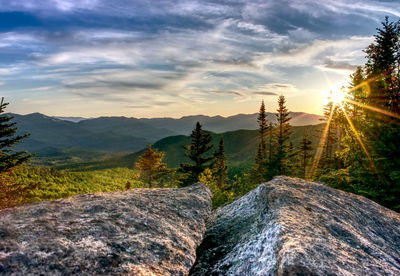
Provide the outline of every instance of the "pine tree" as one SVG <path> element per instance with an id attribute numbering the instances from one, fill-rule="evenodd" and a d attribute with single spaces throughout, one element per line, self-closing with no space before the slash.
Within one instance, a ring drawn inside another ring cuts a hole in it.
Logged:
<path id="1" fill-rule="evenodd" d="M 268 128 L 267 119 L 265 108 L 264 101 L 262 101 L 259 112 L 257 120 L 259 126 L 258 130 L 259 134 L 259 141 L 258 148 L 255 160 L 254 170 L 254 174 L 255 180 L 256 182 L 260 183 L 264 181 L 264 176 L 266 172 L 266 160 L 267 156 L 266 151 L 266 144 L 265 140 Z"/>
<path id="2" fill-rule="evenodd" d="M 4 111 L 8 104 L 4 102 L 4 98 L 2 98 L 0 105 L 0 168 L 0 173 L 10 170 L 10 169 L 27 161 L 32 157 L 27 151 L 21 151 L 17 152 L 11 149 L 12 147 L 21 142 L 25 138 L 29 136 L 28 134 L 15 136 L 18 128 L 15 127 L 16 123 L 11 123 L 13 117 L 8 115 L 1 115 Z"/>
<path id="3" fill-rule="evenodd" d="M 400 119 L 381 113 L 371 111 L 367 109 L 364 111 L 366 115 L 364 120 L 358 124 L 367 149 L 373 159 L 373 166 L 366 166 L 379 181 L 374 181 L 366 174 L 365 183 L 370 183 L 370 189 L 376 194 L 373 196 L 379 198 L 380 203 L 386 206 L 391 206 L 400 210 L 400 204 L 397 202 L 400 197 L 400 148 L 398 145 L 400 134 Z M 370 106 L 376 107 L 395 114 L 400 115 L 400 21 L 390 23 L 387 16 L 382 24 L 382 28 L 378 29 L 378 33 L 375 37 L 375 41 L 366 50 L 368 61 L 365 67 L 367 81 L 370 85 L 370 92 L 366 98 L 366 103 Z M 365 162 L 371 163 L 370 159 Z"/>
<path id="4" fill-rule="evenodd" d="M 185 147 L 186 151 L 185 155 L 195 164 L 181 164 L 179 170 L 181 172 L 185 173 L 187 177 L 183 181 L 183 185 L 189 185 L 195 183 L 198 179 L 199 175 L 204 171 L 204 169 L 209 167 L 209 163 L 213 157 L 211 156 L 207 157 L 207 153 L 212 149 L 212 145 L 210 145 L 212 139 L 211 135 L 203 132 L 202 127 L 198 121 L 195 128 L 190 136 L 191 138 L 191 144 Z"/>
<path id="5" fill-rule="evenodd" d="M 353 101 L 358 103 L 365 104 L 366 97 L 368 93 L 369 92 L 365 91 L 367 86 L 366 87 L 365 80 L 364 71 L 362 67 L 358 66 L 354 74 L 351 74 L 350 77 L 351 81 L 349 86 L 348 89 L 350 92 L 348 96 L 352 96 Z M 352 116 L 355 120 L 360 114 L 361 108 L 360 106 L 356 104 L 352 104 Z"/>
<path id="6" fill-rule="evenodd" d="M 400 22 L 391 22 L 386 18 L 378 32 L 373 43 L 365 50 L 368 60 L 364 67 L 359 67 L 351 77 L 349 97 L 353 102 L 342 104 L 341 108 L 334 111 L 335 124 L 344 132 L 343 138 L 338 140 L 339 147 L 335 153 L 335 158 L 340 158 L 342 168 L 338 170 L 329 170 L 319 179 L 336 187 L 340 187 L 355 193 L 359 193 L 372 199 L 383 205 L 398 211 L 400 210 L 399 200 L 400 196 L 400 148 L 398 144 L 400 133 L 400 119 L 398 119 L 400 99 Z M 348 121 L 341 119 L 336 113 L 346 112 Z"/>
<path id="7" fill-rule="evenodd" d="M 286 174 L 287 172 L 287 166 L 289 154 L 289 141 L 291 134 L 291 127 L 289 122 L 291 119 L 290 114 L 288 110 L 285 105 L 286 101 L 284 95 L 280 95 L 278 101 L 278 107 L 276 116 L 277 118 L 277 123 L 276 146 L 276 153 L 273 160 L 274 169 L 277 175 Z"/>
<path id="8" fill-rule="evenodd" d="M 274 135 L 274 127 L 275 127 L 273 123 L 271 122 L 270 121 L 268 128 L 268 132 L 269 140 L 268 138 L 269 143 L 268 152 L 268 163 L 271 164 L 272 162 L 273 153 Z"/>
<path id="9" fill-rule="evenodd" d="M 148 184 L 149 188 L 155 187 L 155 185 L 163 187 L 162 179 L 168 171 L 166 164 L 162 162 L 165 156 L 165 152 L 159 152 L 150 145 L 149 144 L 144 152 L 138 159 L 139 160 L 135 163 L 135 167 L 140 173 L 140 178 L 144 183 Z"/>
<path id="10" fill-rule="evenodd" d="M 225 150 L 223 137 L 221 136 L 218 147 L 217 151 L 214 152 L 213 159 L 212 169 L 214 177 L 216 181 L 217 186 L 221 191 L 223 187 L 228 178 L 227 173 L 227 162 L 225 154 Z"/>
<path id="11" fill-rule="evenodd" d="M 310 141 L 305 133 L 304 134 L 301 142 L 300 149 L 300 155 L 301 161 L 300 159 L 301 164 L 302 174 L 301 172 L 303 178 L 306 179 L 307 167 L 310 157 L 312 157 L 311 150 L 312 152 L 312 145 L 311 147 L 312 141 Z"/>
<path id="12" fill-rule="evenodd" d="M 370 45 L 366 50 L 368 61 L 366 65 L 367 78 L 371 80 L 371 92 L 368 97 L 370 104 L 396 113 L 400 113 L 399 99 L 400 95 L 400 82 L 399 78 L 400 56 L 400 21 L 396 22 L 390 22 L 387 16 L 384 23 L 382 21 L 382 29 L 378 28 L 378 33 L 375 37 L 375 42 Z M 379 119 L 388 119 L 383 116 Z"/>
<path id="13" fill-rule="evenodd" d="M 320 167 L 330 167 L 333 163 L 333 159 L 334 147 L 337 141 L 337 140 L 336 136 L 337 132 L 336 120 L 335 120 L 337 108 L 332 102 L 328 102 L 323 108 L 323 113 L 326 121 L 328 125 L 327 133 L 326 134 L 326 138 L 323 151 L 322 159 L 320 162 Z"/>

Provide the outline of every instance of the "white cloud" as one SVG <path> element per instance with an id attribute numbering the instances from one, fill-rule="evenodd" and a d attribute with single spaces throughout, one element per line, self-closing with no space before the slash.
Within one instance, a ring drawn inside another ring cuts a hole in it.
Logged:
<path id="1" fill-rule="evenodd" d="M 328 58 L 356 63 L 360 63 L 364 54 L 362 51 L 364 49 L 373 41 L 373 37 L 351 37 L 347 39 L 333 40 L 316 40 L 308 44 L 290 50 L 286 53 L 282 53 L 266 54 L 264 58 L 261 62 L 263 64 L 277 65 L 286 67 L 295 66 L 309 66 L 320 65 L 320 63 Z"/>
<path id="2" fill-rule="evenodd" d="M 5 11 L 14 11 L 18 10 L 25 11 L 49 11 L 53 10 L 66 11 L 70 11 L 80 9 L 93 9 L 98 5 L 101 0 L 24 0 L 14 1 L 4 0 L 0 0 L 0 10 Z"/>
<path id="3" fill-rule="evenodd" d="M 355 19 L 371 17 L 375 28 L 375 21 L 384 11 L 398 16 L 400 10 L 393 3 L 370 1 L 364 3 L 344 1 L 293 0 L 289 1 L 247 1 L 241 0 L 223 1 L 167 0 L 157 1 L 139 0 L 135 1 L 115 0 L 32 0 L 10 1 L 0 0 L 0 11 L 21 11 L 33 14 L 45 22 L 48 17 L 65 19 L 64 15 L 79 11 L 81 27 L 67 23 L 55 29 L 43 27 L 23 28 L 0 34 L 0 46 L 16 57 L 9 67 L 0 68 L 0 75 L 6 77 L 4 86 L 8 84 L 8 79 L 19 82 L 27 79 L 32 82 L 32 92 L 42 91 L 59 95 L 95 102 L 113 101 L 115 103 L 136 102 L 129 107 L 144 108 L 153 96 L 159 100 L 159 107 L 172 106 L 171 102 L 190 106 L 190 102 L 207 104 L 234 101 L 250 101 L 272 94 L 298 95 L 304 90 L 299 79 L 306 74 L 315 78 L 328 71 L 344 75 L 349 74 L 355 65 L 364 63 L 362 50 L 373 40 L 368 36 L 350 37 L 332 27 L 349 28 L 350 33 L 352 26 L 341 26 L 341 16 L 351 14 Z M 328 18 L 334 20 L 321 27 L 316 25 Z M 288 12 L 288 17 L 279 17 L 281 12 Z M 326 28 L 332 28 L 332 33 L 327 33 Z M 99 27 L 99 22 L 107 27 Z"/>

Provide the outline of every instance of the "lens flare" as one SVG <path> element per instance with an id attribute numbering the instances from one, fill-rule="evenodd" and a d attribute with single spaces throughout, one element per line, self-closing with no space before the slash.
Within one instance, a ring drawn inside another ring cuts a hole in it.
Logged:
<path id="1" fill-rule="evenodd" d="M 359 134 L 353 123 L 349 117 L 346 111 L 342 108 L 341 109 L 346 119 L 350 127 L 350 128 L 361 147 L 367 157 L 368 158 L 370 167 L 372 171 L 376 172 L 376 168 L 372 158 L 368 151 Z"/>
<path id="2" fill-rule="evenodd" d="M 334 113 L 338 107 L 342 112 L 345 118 L 353 135 L 359 144 L 366 157 L 368 158 L 370 169 L 376 173 L 376 167 L 373 159 L 367 149 L 358 130 L 355 127 L 353 122 L 347 113 L 346 107 L 347 107 L 346 103 L 355 106 L 357 106 L 363 109 L 367 109 L 393 118 L 400 119 L 400 114 L 391 112 L 383 109 L 350 99 L 352 92 L 361 89 L 363 90 L 361 96 L 357 96 L 362 100 L 367 98 L 371 93 L 370 83 L 376 80 L 379 76 L 376 77 L 363 82 L 345 92 L 343 89 L 335 90 L 330 92 L 327 97 L 328 103 L 332 103 L 332 108 L 323 132 L 310 170 L 308 176 L 309 179 L 313 179 L 316 175 L 319 163 L 322 156 L 324 147 L 327 141 L 328 132 L 333 119 Z"/>
<path id="3" fill-rule="evenodd" d="M 335 108 L 336 108 L 336 104 L 334 103 L 324 130 L 322 135 L 320 139 L 319 145 L 318 145 L 316 153 L 314 157 L 312 165 L 308 175 L 308 179 L 313 179 L 316 174 L 317 169 L 321 158 L 326 141 L 327 141 L 328 133 L 333 116 Z"/>
<path id="4" fill-rule="evenodd" d="M 337 90 L 335 91 L 330 91 L 328 98 L 328 101 L 331 102 L 336 105 L 341 105 L 346 99 L 346 93 L 342 92 L 344 91 Z"/>

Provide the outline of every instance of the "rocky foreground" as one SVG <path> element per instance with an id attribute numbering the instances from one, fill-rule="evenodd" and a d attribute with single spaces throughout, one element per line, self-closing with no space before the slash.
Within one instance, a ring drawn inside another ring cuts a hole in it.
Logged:
<path id="1" fill-rule="evenodd" d="M 400 275 L 400 215 L 362 197 L 336 190 L 323 185 L 287 177 L 278 177 L 260 186 L 241 198 L 211 213 L 211 191 L 201 183 L 180 189 L 139 189 L 123 192 L 84 195 L 50 202 L 46 202 L 0 211 L 0 275 L 188 275 L 193 275 Z"/>
<path id="2" fill-rule="evenodd" d="M 189 187 L 180 189 L 137 189 L 124 192 L 85 195 L 59 200 L 34 204 L 17 208 L 0 211 L 0 275 L 119 275 L 123 274 L 136 275 L 187 275 L 195 260 L 195 253 L 205 231 L 205 221 L 211 211 L 211 192 L 204 184 L 196 184 Z"/>
<path id="3" fill-rule="evenodd" d="M 400 275 L 400 215 L 365 198 L 333 189 L 323 185 L 286 177 L 277 177 L 271 181 L 263 184 L 243 197 L 215 211 L 208 221 L 206 235 L 198 251 L 198 259 L 191 271 L 191 275 Z"/>

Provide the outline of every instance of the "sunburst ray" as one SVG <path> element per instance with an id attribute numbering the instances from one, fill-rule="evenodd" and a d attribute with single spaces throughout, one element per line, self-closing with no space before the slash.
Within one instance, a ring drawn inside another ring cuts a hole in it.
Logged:
<path id="1" fill-rule="evenodd" d="M 320 139 L 319 145 L 318 145 L 316 153 L 313 160 L 312 166 L 309 172 L 308 177 L 310 180 L 314 177 L 320 161 L 327 138 L 330 125 L 333 117 L 334 111 L 336 108 L 336 104 L 334 103 L 332 107 L 332 109 L 329 115 L 329 117 L 322 135 Z"/>

